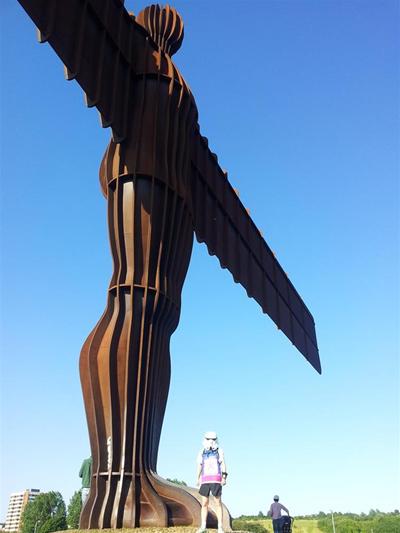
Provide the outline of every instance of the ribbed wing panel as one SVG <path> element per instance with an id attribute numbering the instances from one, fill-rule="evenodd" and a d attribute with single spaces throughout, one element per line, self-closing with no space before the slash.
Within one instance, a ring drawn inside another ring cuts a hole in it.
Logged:
<path id="1" fill-rule="evenodd" d="M 234 280 L 245 288 L 249 297 L 254 298 L 263 309 L 320 374 L 321 369 L 313 317 L 290 281 L 241 202 L 218 163 L 217 158 L 209 149 L 207 140 L 199 132 L 195 134 L 192 155 L 192 173 L 191 180 L 194 227 L 198 241 L 206 243 L 209 253 L 218 257 L 223 268 L 227 268 L 232 274 Z"/>
<path id="2" fill-rule="evenodd" d="M 135 59 L 136 41 L 145 39 L 144 30 L 133 21 L 120 0 L 18 0 L 39 29 L 39 41 L 49 43 L 65 65 L 67 79 L 76 79 L 86 94 L 88 107 L 96 106 L 100 112 L 103 127 L 112 126 L 114 140 L 121 141 L 126 137 L 129 117 L 129 98 L 132 93 L 129 85 L 134 82 L 136 58 Z"/>

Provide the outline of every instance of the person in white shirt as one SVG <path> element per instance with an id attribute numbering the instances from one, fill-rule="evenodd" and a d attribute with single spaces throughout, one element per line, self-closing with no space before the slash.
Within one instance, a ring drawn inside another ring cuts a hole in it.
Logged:
<path id="1" fill-rule="evenodd" d="M 272 517 L 273 529 L 274 533 L 281 533 L 281 518 L 282 516 L 281 511 L 283 510 L 289 515 L 289 511 L 283 504 L 279 503 L 279 496 L 275 494 L 274 498 L 274 502 L 272 503 L 268 512 L 268 516 Z"/>
<path id="2" fill-rule="evenodd" d="M 201 526 L 196 533 L 204 533 L 206 530 L 206 525 L 210 493 L 214 496 L 216 504 L 216 511 L 218 523 L 218 533 L 223 533 L 223 510 L 221 500 L 222 486 L 226 484 L 227 475 L 223 450 L 219 447 L 216 432 L 210 431 L 205 433 L 203 444 L 203 448 L 199 453 L 197 457 L 197 483 L 200 487 L 199 492 L 201 496 L 202 503 L 201 514 Z"/>

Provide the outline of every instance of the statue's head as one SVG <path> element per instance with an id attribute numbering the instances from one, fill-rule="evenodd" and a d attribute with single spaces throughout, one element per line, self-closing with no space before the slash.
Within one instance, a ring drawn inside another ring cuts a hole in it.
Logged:
<path id="1" fill-rule="evenodd" d="M 175 9 L 167 5 L 164 8 L 157 4 L 146 7 L 140 12 L 136 18 L 136 22 L 146 29 L 152 39 L 163 51 L 172 56 L 180 47 L 182 43 L 184 34 L 183 23 L 182 19 Z"/>

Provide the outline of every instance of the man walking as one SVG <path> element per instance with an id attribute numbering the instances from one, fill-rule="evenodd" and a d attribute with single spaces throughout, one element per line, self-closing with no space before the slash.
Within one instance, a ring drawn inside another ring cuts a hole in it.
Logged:
<path id="1" fill-rule="evenodd" d="M 268 512 L 268 516 L 272 517 L 273 529 L 274 533 L 281 533 L 282 530 L 281 525 L 281 518 L 282 516 L 281 511 L 284 510 L 289 516 L 289 511 L 283 504 L 279 503 L 279 496 L 275 494 L 274 498 L 274 502 L 272 503 Z"/>
<path id="2" fill-rule="evenodd" d="M 82 484 L 81 493 L 82 505 L 84 504 L 89 494 L 91 481 L 92 457 L 89 457 L 83 461 L 81 468 L 80 467 L 79 477 L 82 478 Z"/>

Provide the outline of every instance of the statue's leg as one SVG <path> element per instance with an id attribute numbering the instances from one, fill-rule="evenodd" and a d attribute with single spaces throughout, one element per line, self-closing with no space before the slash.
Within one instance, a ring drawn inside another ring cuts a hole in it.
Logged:
<path id="1" fill-rule="evenodd" d="M 105 313 L 83 346 L 80 362 L 81 378 L 89 429 L 93 466 L 91 490 L 81 516 L 81 528 L 164 526 L 171 524 L 198 524 L 200 509 L 198 501 L 187 492 L 162 480 L 156 474 L 158 446 L 168 393 L 170 374 L 169 341 L 179 321 L 181 291 L 191 254 L 193 231 L 187 208 L 183 200 L 164 185 L 146 177 L 136 178 L 127 176 L 118 178 L 110 187 L 108 200 L 111 249 L 114 261 L 114 270 Z"/>

